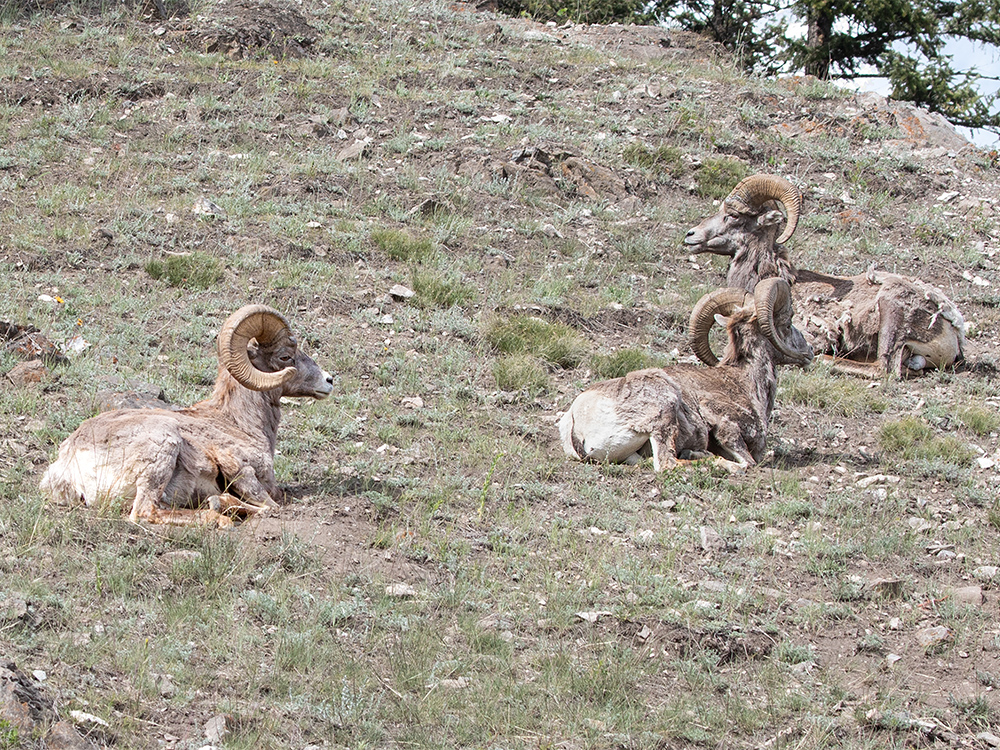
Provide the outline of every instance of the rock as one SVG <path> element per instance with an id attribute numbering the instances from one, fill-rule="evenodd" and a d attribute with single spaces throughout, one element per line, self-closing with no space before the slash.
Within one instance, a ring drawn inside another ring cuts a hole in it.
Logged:
<path id="1" fill-rule="evenodd" d="M 336 155 L 336 159 L 341 162 L 346 161 L 360 159 L 366 152 L 371 141 L 370 137 L 363 140 L 356 140 L 351 144 L 347 146 Z"/>
<path id="2" fill-rule="evenodd" d="M 233 721 L 228 715 L 220 714 L 212 718 L 205 724 L 204 731 L 204 736 L 213 744 L 221 742 L 227 736 L 231 733 L 228 725 Z"/>
<path id="3" fill-rule="evenodd" d="M 80 734 L 69 722 L 62 720 L 53 725 L 45 737 L 45 747 L 49 750 L 95 750 L 96 746 Z"/>
<path id="4" fill-rule="evenodd" d="M 917 533 L 921 533 L 935 528 L 935 524 L 926 519 L 915 516 L 911 516 L 906 522 L 910 529 Z"/>
<path id="5" fill-rule="evenodd" d="M 438 687 L 449 689 L 463 689 L 468 687 L 470 683 L 468 678 L 464 677 L 459 677 L 457 678 L 450 678 L 442 679 L 437 682 Z"/>
<path id="6" fill-rule="evenodd" d="M 952 635 L 951 631 L 946 627 L 941 625 L 924 628 L 917 631 L 915 635 L 918 644 L 927 651 L 942 644 L 949 640 Z"/>
<path id="7" fill-rule="evenodd" d="M 894 484 L 900 482 L 900 477 L 881 474 L 876 474 L 860 479 L 856 482 L 856 486 L 860 488 L 865 488 L 874 484 L 892 483 Z"/>
<path id="8" fill-rule="evenodd" d="M 981 587 L 977 585 L 958 587 L 951 592 L 954 599 L 957 603 L 979 606 L 983 604 L 984 598 Z"/>
<path id="9" fill-rule="evenodd" d="M 40 383 L 50 372 L 40 359 L 36 359 L 18 364 L 5 375 L 15 386 L 23 386 L 32 383 Z"/>
<path id="10" fill-rule="evenodd" d="M 89 713 L 77 710 L 71 710 L 69 713 L 71 719 L 78 724 L 84 725 L 101 726 L 99 727 L 109 728 L 110 726 L 108 722 L 97 716 Z"/>
<path id="11" fill-rule="evenodd" d="M 417 595 L 417 589 L 411 585 L 406 583 L 395 583 L 387 586 L 385 590 L 386 595 L 395 598 L 409 598 Z"/>
<path id="12" fill-rule="evenodd" d="M 611 616 L 614 612 L 603 610 L 599 611 L 583 611 L 575 613 L 575 616 L 582 621 L 591 623 L 595 623 L 603 616 Z"/>
<path id="13" fill-rule="evenodd" d="M 700 546 L 705 552 L 723 549 L 725 547 L 725 543 L 720 534 L 714 528 L 707 526 L 701 526 L 699 530 Z"/>
<path id="14" fill-rule="evenodd" d="M 39 359 L 50 365 L 61 365 L 68 364 L 68 358 L 33 326 L 0 321 L 0 340 L 6 341 L 3 348 L 26 360 Z"/>
<path id="15" fill-rule="evenodd" d="M 401 401 L 401 406 L 412 409 L 420 409 L 424 408 L 424 400 L 419 396 L 414 396 L 410 397 L 404 397 Z"/>
<path id="16" fill-rule="evenodd" d="M 984 731 L 977 734 L 976 738 L 991 747 L 1000 747 L 1000 737 L 988 731 Z"/>
<path id="17" fill-rule="evenodd" d="M 0 623 L 12 623 L 25 619 L 28 613 L 27 601 L 15 592 L 6 592 L 4 596 L 0 601 Z"/>
<path id="18" fill-rule="evenodd" d="M 404 300 L 409 299 L 415 296 L 415 292 L 404 285 L 396 284 L 389 289 L 389 295 L 395 299 Z"/>
<path id="19" fill-rule="evenodd" d="M 998 574 L 1000 571 L 1000 567 L 992 565 L 985 565 L 975 568 L 972 572 L 973 577 L 980 581 L 986 582 L 990 582 L 997 578 Z"/>
<path id="20" fill-rule="evenodd" d="M 192 206 L 191 213 L 198 215 L 214 217 L 225 218 L 226 213 L 223 208 L 206 197 L 203 196 L 198 198 Z"/>

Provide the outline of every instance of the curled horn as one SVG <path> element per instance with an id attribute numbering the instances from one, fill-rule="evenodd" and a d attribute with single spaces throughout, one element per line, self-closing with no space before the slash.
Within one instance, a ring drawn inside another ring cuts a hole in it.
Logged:
<path id="1" fill-rule="evenodd" d="M 726 199 L 738 201 L 750 207 L 758 207 L 767 200 L 779 201 L 784 207 L 787 219 L 785 230 L 777 239 L 775 244 L 782 244 L 788 240 L 795 231 L 801 211 L 802 199 L 801 191 L 784 178 L 774 175 L 758 174 L 746 178 L 737 185 Z"/>
<path id="2" fill-rule="evenodd" d="M 693 350 L 701 361 L 710 366 L 716 366 L 719 361 L 713 352 L 709 340 L 709 333 L 715 322 L 715 314 L 726 316 L 730 315 L 735 308 L 742 306 L 752 297 L 742 289 L 732 288 L 723 288 L 710 293 L 701 298 L 692 311 L 689 324 L 689 339 Z"/>
<path id="3" fill-rule="evenodd" d="M 807 362 L 812 359 L 811 349 L 807 352 L 791 347 L 778 330 L 774 315 L 777 309 L 782 316 L 791 317 L 791 297 L 790 286 L 785 280 L 778 278 L 770 278 L 759 281 L 754 290 L 754 299 L 757 312 L 757 321 L 762 333 L 786 359 L 795 362 Z"/>
<path id="4" fill-rule="evenodd" d="M 262 391 L 279 387 L 296 375 L 296 367 L 289 367 L 275 373 L 265 372 L 256 368 L 250 360 L 248 350 L 249 340 L 256 339 L 262 346 L 272 343 L 281 337 L 290 337 L 290 328 L 285 318 L 274 310 L 264 305 L 247 305 L 234 312 L 224 323 L 219 335 L 218 346 L 220 361 L 240 384 L 251 390 Z"/>

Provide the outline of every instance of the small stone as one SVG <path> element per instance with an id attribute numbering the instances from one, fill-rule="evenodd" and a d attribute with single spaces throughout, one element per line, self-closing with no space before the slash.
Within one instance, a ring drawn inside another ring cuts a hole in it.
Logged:
<path id="1" fill-rule="evenodd" d="M 981 587 L 977 585 L 971 585 L 957 588 L 952 591 L 952 595 L 957 603 L 979 606 L 983 604 L 984 598 Z"/>
<path id="2" fill-rule="evenodd" d="M 702 550 L 709 551 L 718 550 L 724 548 L 725 544 L 719 532 L 713 528 L 708 526 L 700 526 L 699 531 L 700 545 Z"/>
<path id="3" fill-rule="evenodd" d="M 77 710 L 71 710 L 69 713 L 71 719 L 78 724 L 86 725 L 88 724 L 100 726 L 106 728 L 110 728 L 109 723 L 99 717 L 92 714 Z"/>
<path id="4" fill-rule="evenodd" d="M 424 402 L 422 398 L 418 396 L 412 396 L 410 397 L 404 397 L 401 401 L 401 405 L 406 408 L 415 409 L 420 409 L 424 408 Z"/>
<path id="5" fill-rule="evenodd" d="M 64 720 L 52 725 L 45 737 L 45 747 L 49 750 L 94 750 L 95 745 L 85 738 L 68 722 Z"/>
<path id="6" fill-rule="evenodd" d="M 973 577 L 984 582 L 989 582 L 996 578 L 1000 572 L 1000 567 L 992 565 L 985 565 L 975 568 L 972 572 Z"/>
<path id="7" fill-rule="evenodd" d="M 945 642 L 951 638 L 952 632 L 946 627 L 941 625 L 924 628 L 917 631 L 915 635 L 918 645 L 925 649 L 931 649 Z"/>
<path id="8" fill-rule="evenodd" d="M 371 139 L 365 139 L 363 140 L 356 140 L 351 144 L 347 146 L 336 155 L 336 159 L 342 162 L 361 158 L 367 149 Z"/>
<path id="9" fill-rule="evenodd" d="M 389 289 L 389 295 L 394 298 L 402 300 L 409 299 L 415 296 L 415 292 L 404 285 L 396 284 Z"/>
<path id="10" fill-rule="evenodd" d="M 981 740 L 991 747 L 1000 747 L 1000 737 L 988 731 L 983 731 L 976 735 L 976 739 Z"/>
<path id="11" fill-rule="evenodd" d="M 602 611 L 583 611 L 575 613 L 576 617 L 583 621 L 591 623 L 596 623 L 601 616 L 610 616 L 614 613 L 610 611 L 600 610 Z"/>
<path id="12" fill-rule="evenodd" d="M 229 724 L 232 718 L 224 714 L 219 714 L 211 719 L 205 724 L 204 731 L 204 737 L 214 744 L 221 742 L 224 738 L 230 734 Z"/>
<path id="13" fill-rule="evenodd" d="M 196 200 L 191 209 L 191 213 L 196 215 L 209 216 L 225 217 L 226 213 L 223 208 L 206 197 L 202 196 Z"/>
<path id="14" fill-rule="evenodd" d="M 417 592 L 417 589 L 411 585 L 406 583 L 395 583 L 387 586 L 385 590 L 386 595 L 395 598 L 408 598 L 416 596 Z"/>
<path id="15" fill-rule="evenodd" d="M 902 659 L 901 656 L 894 653 L 890 653 L 886 655 L 886 666 L 890 669 L 892 669 L 898 661 Z"/>
<path id="16" fill-rule="evenodd" d="M 915 516 L 912 516 L 907 519 L 907 524 L 915 533 L 921 533 L 935 528 L 935 524 L 926 519 Z"/>
<path id="17" fill-rule="evenodd" d="M 44 682 L 47 678 L 47 673 L 43 670 L 37 669 L 32 671 L 32 675 L 36 680 L 40 682 Z"/>

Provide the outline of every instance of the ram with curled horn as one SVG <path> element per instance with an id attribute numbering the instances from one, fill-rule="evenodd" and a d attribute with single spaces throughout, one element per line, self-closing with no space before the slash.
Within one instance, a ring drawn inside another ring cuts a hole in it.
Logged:
<path id="1" fill-rule="evenodd" d="M 760 280 L 775 277 L 791 283 L 797 315 L 796 322 L 816 351 L 831 358 L 837 371 L 876 378 L 886 373 L 901 377 L 930 368 L 947 368 L 963 360 L 965 322 L 960 310 L 941 290 L 913 277 L 873 271 L 850 277 L 840 277 L 794 268 L 783 244 L 793 235 L 801 213 L 802 199 L 799 189 L 783 178 L 772 175 L 755 175 L 742 180 L 723 202 L 719 211 L 686 233 L 685 248 L 695 253 L 709 252 L 730 257 L 727 285 L 751 291 Z"/>
<path id="2" fill-rule="evenodd" d="M 326 398 L 332 391 L 334 379 L 301 350 L 284 316 L 265 305 L 248 305 L 236 311 L 223 324 L 218 341 L 219 368 L 212 396 L 188 408 L 175 411 L 160 409 L 128 409 L 104 412 L 83 422 L 60 446 L 57 459 L 47 468 L 40 488 L 59 501 L 98 505 L 131 502 L 130 520 L 178 524 L 211 523 L 230 525 L 232 515 L 255 513 L 275 507 L 282 494 L 276 482 L 273 465 L 282 397 Z"/>
<path id="3" fill-rule="evenodd" d="M 690 363 L 635 371 L 623 377 L 594 384 L 578 396 L 559 421 L 561 443 L 567 455 L 581 460 L 636 463 L 644 456 L 651 456 L 656 472 L 675 467 L 679 460 L 712 457 L 734 472 L 756 464 L 764 457 L 768 426 L 777 391 L 777 369 L 779 365 L 807 366 L 813 358 L 812 350 L 792 323 L 792 304 L 788 284 L 777 278 L 760 282 L 751 294 L 736 288 L 720 289 L 703 297 L 692 312 L 689 329 L 692 347 L 708 368 Z M 727 343 L 720 362 L 713 353 L 709 341 L 709 331 L 716 320 L 726 325 Z"/>

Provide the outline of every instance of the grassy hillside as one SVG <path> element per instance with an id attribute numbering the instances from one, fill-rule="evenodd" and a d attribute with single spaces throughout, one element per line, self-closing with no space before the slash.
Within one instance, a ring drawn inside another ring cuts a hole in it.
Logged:
<path id="1" fill-rule="evenodd" d="M 35 680 L 62 720 L 81 710 L 108 723 L 80 725 L 96 747 L 193 749 L 208 744 L 206 724 L 224 715 L 223 748 L 389 747 L 590 748 L 888 748 L 963 742 L 1000 724 L 997 604 L 1000 399 L 994 354 L 1000 332 L 996 155 L 964 147 L 910 112 L 811 80 L 749 80 L 701 39 L 655 28 L 539 26 L 454 3 L 228 1 L 184 8 L 88 11 L 68 6 L 24 17 L 9 5 L 0 30 L 0 320 L 34 326 L 71 357 L 35 382 L 5 382 L 0 398 L 0 655 Z M 836 376 L 825 367 L 783 372 L 767 460 L 742 476 L 698 464 L 657 476 L 650 467 L 586 465 L 566 460 L 556 442 L 555 417 L 586 384 L 643 366 L 690 360 L 685 331 L 692 304 L 725 281 L 720 260 L 685 255 L 680 240 L 745 174 L 781 173 L 805 191 L 805 213 L 788 247 L 798 265 L 828 272 L 899 271 L 932 280 L 960 305 L 970 326 L 967 368 L 908 381 L 869 382 Z M 215 337 L 228 312 L 259 301 L 285 312 L 306 348 L 336 379 L 331 399 L 286 407 L 275 466 L 289 498 L 279 514 L 226 531 L 133 526 L 119 509 L 54 506 L 36 488 L 59 443 L 113 391 L 152 386 L 182 405 L 207 397 L 215 374 Z M 0 747 L 41 747 L 55 713 L 23 726 L 0 711 Z M 0 373 L 20 363 L 18 353 L 2 350 Z M 416 292 L 405 301 L 388 293 L 398 283 Z"/>

